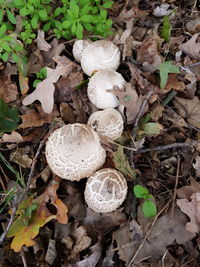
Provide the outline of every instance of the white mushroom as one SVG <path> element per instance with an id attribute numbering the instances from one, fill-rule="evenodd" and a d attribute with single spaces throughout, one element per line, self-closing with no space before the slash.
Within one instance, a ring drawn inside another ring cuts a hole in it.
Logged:
<path id="1" fill-rule="evenodd" d="M 116 110 L 112 108 L 108 108 L 101 111 L 97 111 L 92 114 L 91 115 L 88 120 L 88 124 L 94 128 L 98 133 L 100 135 L 104 137 L 114 141 L 115 140 L 121 136 L 123 132 L 123 119 L 120 113 Z"/>
<path id="2" fill-rule="evenodd" d="M 84 72 L 89 76 L 90 76 L 96 71 L 108 69 L 117 70 L 119 66 L 120 62 L 120 52 L 119 48 L 110 41 L 104 40 L 99 40 L 94 42 L 87 46 L 84 50 L 82 54 L 81 62 L 81 66 Z"/>
<path id="3" fill-rule="evenodd" d="M 82 55 L 83 51 L 88 45 L 92 43 L 93 42 L 89 39 L 85 39 L 87 40 L 76 40 L 73 46 L 73 48 L 72 52 L 74 57 L 77 62 L 80 62 L 81 60 Z"/>
<path id="4" fill-rule="evenodd" d="M 84 194 L 85 196 L 85 200 L 88 206 L 93 210 L 97 212 L 104 213 L 110 212 L 118 208 L 122 204 L 126 197 L 127 193 L 127 183 L 124 177 L 120 172 L 110 168 L 105 168 L 107 169 L 102 169 L 98 171 L 88 178 Z"/>
<path id="5" fill-rule="evenodd" d="M 81 179 L 90 175 L 101 167 L 105 161 L 106 156 L 106 152 L 101 146 L 99 137 L 97 133 L 88 125 L 78 123 L 66 125 L 54 131 L 50 136 L 46 144 L 46 158 L 49 165 L 51 169 L 54 173 L 62 178 L 74 181 L 75 180 L 79 181 Z"/>
<path id="6" fill-rule="evenodd" d="M 119 87 L 119 89 L 123 89 L 125 85 L 125 81 L 121 74 L 113 70 L 102 70 L 104 71 L 99 71 L 94 74 L 89 80 L 87 92 L 89 100 L 98 108 L 101 109 L 109 108 L 110 107 L 114 108 L 120 105 L 120 103 L 118 99 L 113 93 L 107 92 L 108 89 L 112 89 L 115 85 Z"/>

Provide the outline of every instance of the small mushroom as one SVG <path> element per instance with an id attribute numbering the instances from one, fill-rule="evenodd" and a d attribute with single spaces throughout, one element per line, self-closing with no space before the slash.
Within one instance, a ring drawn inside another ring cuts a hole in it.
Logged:
<path id="1" fill-rule="evenodd" d="M 110 168 L 105 168 L 107 169 L 102 169 L 98 171 L 88 178 L 84 194 L 85 196 L 85 200 L 88 206 L 93 210 L 97 212 L 104 213 L 110 212 L 118 208 L 122 204 L 126 197 L 127 193 L 127 183 L 124 177 L 120 172 Z"/>
<path id="2" fill-rule="evenodd" d="M 108 107 L 114 108 L 120 105 L 120 103 L 118 99 L 113 93 L 109 92 L 107 92 L 108 89 L 112 89 L 115 85 L 119 87 L 122 91 L 125 85 L 125 81 L 121 74 L 113 70 L 103 70 L 95 73 L 90 79 L 88 85 L 87 94 L 89 99 L 97 108 L 101 109 L 110 108 Z"/>
<path id="3" fill-rule="evenodd" d="M 87 40 L 76 40 L 74 43 L 72 52 L 74 57 L 77 62 L 80 62 L 81 60 L 82 54 L 84 49 L 90 44 L 91 44 L 92 41 L 89 39 L 85 39 Z"/>
<path id="4" fill-rule="evenodd" d="M 99 137 L 97 133 L 88 125 L 78 123 L 66 125 L 54 131 L 50 136 L 46 144 L 46 158 L 49 165 L 51 169 L 54 173 L 62 178 L 67 179 L 72 181 L 76 180 L 78 181 L 83 178 L 89 176 L 97 170 L 104 164 L 106 156 L 106 152 L 101 146 Z"/>
<path id="5" fill-rule="evenodd" d="M 86 47 L 83 51 L 81 59 L 81 66 L 84 72 L 89 76 L 90 76 L 96 71 L 108 69 L 117 70 L 119 66 L 120 62 L 120 52 L 119 48 L 110 41 L 104 40 L 99 40 L 92 43 Z"/>
<path id="6" fill-rule="evenodd" d="M 123 132 L 123 119 L 120 113 L 116 110 L 112 108 L 108 108 L 101 111 L 97 111 L 91 114 L 91 115 L 88 120 L 88 125 L 89 125 L 95 129 L 99 135 L 114 141 L 115 140 L 121 136 Z"/>

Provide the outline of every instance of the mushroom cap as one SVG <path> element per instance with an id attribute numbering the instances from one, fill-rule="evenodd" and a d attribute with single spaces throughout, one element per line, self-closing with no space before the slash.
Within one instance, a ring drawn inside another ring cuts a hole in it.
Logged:
<path id="1" fill-rule="evenodd" d="M 120 172 L 110 168 L 106 168 L 98 171 L 88 178 L 84 194 L 85 196 L 85 200 L 88 206 L 93 210 L 97 212 L 104 213 L 110 212 L 118 208 L 122 204 L 126 197 L 127 193 L 127 183 L 124 177 Z"/>
<path id="2" fill-rule="evenodd" d="M 101 146 L 99 137 L 97 133 L 88 125 L 78 123 L 66 125 L 54 131 L 50 136 L 46 144 L 46 158 L 49 165 L 51 169 L 54 173 L 62 178 L 67 179 L 72 181 L 76 180 L 78 181 L 83 178 L 89 176 L 97 170 L 104 164 L 106 156 L 106 152 Z"/>
<path id="3" fill-rule="evenodd" d="M 81 62 L 81 66 L 84 72 L 89 76 L 90 76 L 96 71 L 107 69 L 117 70 L 119 66 L 120 62 L 120 52 L 119 48 L 110 41 L 104 40 L 99 40 L 94 42 L 87 46 L 84 50 L 82 54 Z"/>
<path id="4" fill-rule="evenodd" d="M 101 109 L 110 108 L 108 107 L 114 108 L 120 105 L 120 103 L 118 99 L 113 93 L 109 92 L 106 91 L 109 89 L 113 89 L 114 85 L 118 86 L 121 90 L 123 89 L 125 85 L 125 81 L 121 74 L 113 70 L 103 70 L 95 73 L 90 79 L 88 85 L 87 94 L 89 99 L 97 108 Z"/>
<path id="5" fill-rule="evenodd" d="M 96 130 L 98 134 L 104 137 L 114 141 L 122 135 L 124 127 L 123 126 L 123 119 L 120 113 L 116 110 L 112 108 L 108 108 L 101 111 L 97 111 L 91 114 L 91 115 L 88 120 L 88 124 Z"/>
<path id="6" fill-rule="evenodd" d="M 93 42 L 89 39 L 85 39 L 87 40 L 76 40 L 74 43 L 72 52 L 74 57 L 77 62 L 80 62 L 81 60 L 82 55 L 83 51 L 88 45 L 92 43 Z"/>

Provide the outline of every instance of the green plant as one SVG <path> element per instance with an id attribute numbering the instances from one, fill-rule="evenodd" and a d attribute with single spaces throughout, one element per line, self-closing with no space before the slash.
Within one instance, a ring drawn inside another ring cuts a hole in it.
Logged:
<path id="1" fill-rule="evenodd" d="M 149 194 L 148 190 L 144 187 L 140 185 L 135 185 L 133 189 L 133 191 L 136 197 L 144 200 L 143 204 L 142 205 L 142 209 L 145 217 L 150 218 L 150 217 L 154 217 L 157 213 L 157 208 L 154 202 L 151 199 L 154 197 L 150 194 Z"/>
<path id="2" fill-rule="evenodd" d="M 177 66 L 173 65 L 171 61 L 166 61 L 162 63 L 161 63 L 157 69 L 159 70 L 160 78 L 160 87 L 163 88 L 166 86 L 168 78 L 168 74 L 171 73 L 180 73 L 179 68 Z"/>
<path id="3" fill-rule="evenodd" d="M 161 35 L 164 40 L 168 42 L 170 39 L 171 32 L 172 28 L 170 21 L 169 16 L 164 16 L 163 21 L 163 25 L 161 33 Z"/>
<path id="4" fill-rule="evenodd" d="M 36 87 L 39 82 L 40 82 L 47 77 L 47 70 L 44 66 L 44 68 L 41 68 L 39 72 L 36 73 L 36 75 L 37 79 L 33 82 L 33 87 Z"/>

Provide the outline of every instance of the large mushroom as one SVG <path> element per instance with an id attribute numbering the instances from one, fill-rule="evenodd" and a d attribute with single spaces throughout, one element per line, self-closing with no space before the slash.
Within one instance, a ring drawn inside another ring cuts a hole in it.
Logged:
<path id="1" fill-rule="evenodd" d="M 114 141 L 120 137 L 122 135 L 124 127 L 123 126 L 123 119 L 120 113 L 116 110 L 112 108 L 108 108 L 106 109 L 92 113 L 88 120 L 88 125 L 89 125 L 95 129 L 99 135 L 110 140 Z"/>
<path id="2" fill-rule="evenodd" d="M 46 144 L 46 158 L 49 165 L 51 169 L 54 173 L 62 178 L 67 179 L 72 181 L 76 180 L 78 181 L 83 178 L 89 176 L 101 167 L 105 161 L 106 156 L 106 152 L 101 146 L 99 137 L 97 133 L 88 125 L 78 123 L 66 125 L 54 131 L 50 136 Z"/>
<path id="3" fill-rule="evenodd" d="M 116 85 L 119 89 L 124 90 L 123 89 L 125 85 L 125 81 L 121 74 L 113 70 L 103 70 L 95 73 L 90 79 L 88 85 L 87 94 L 89 99 L 97 108 L 101 109 L 110 108 L 114 108 L 120 105 L 120 103 L 118 99 L 113 93 L 109 92 L 106 91 L 110 89 L 112 89 Z"/>
<path id="4" fill-rule="evenodd" d="M 84 49 L 90 44 L 91 44 L 92 41 L 89 39 L 85 39 L 87 40 L 76 40 L 74 43 L 72 52 L 74 57 L 78 63 L 79 62 L 81 61 L 82 54 Z"/>
<path id="5" fill-rule="evenodd" d="M 127 183 L 124 177 L 120 172 L 110 168 L 105 168 L 107 169 L 102 169 L 98 171 L 88 178 L 84 194 L 85 196 L 85 200 L 88 206 L 93 210 L 97 212 L 103 213 L 107 213 L 112 211 L 118 208 L 122 204 L 126 197 L 127 193 Z"/>
<path id="6" fill-rule="evenodd" d="M 90 76 L 96 71 L 108 69 L 115 70 L 117 70 L 119 66 L 120 62 L 120 52 L 119 48 L 110 41 L 104 40 L 99 40 L 90 44 L 83 50 L 81 60 L 81 66 L 84 72 L 89 76 Z"/>

